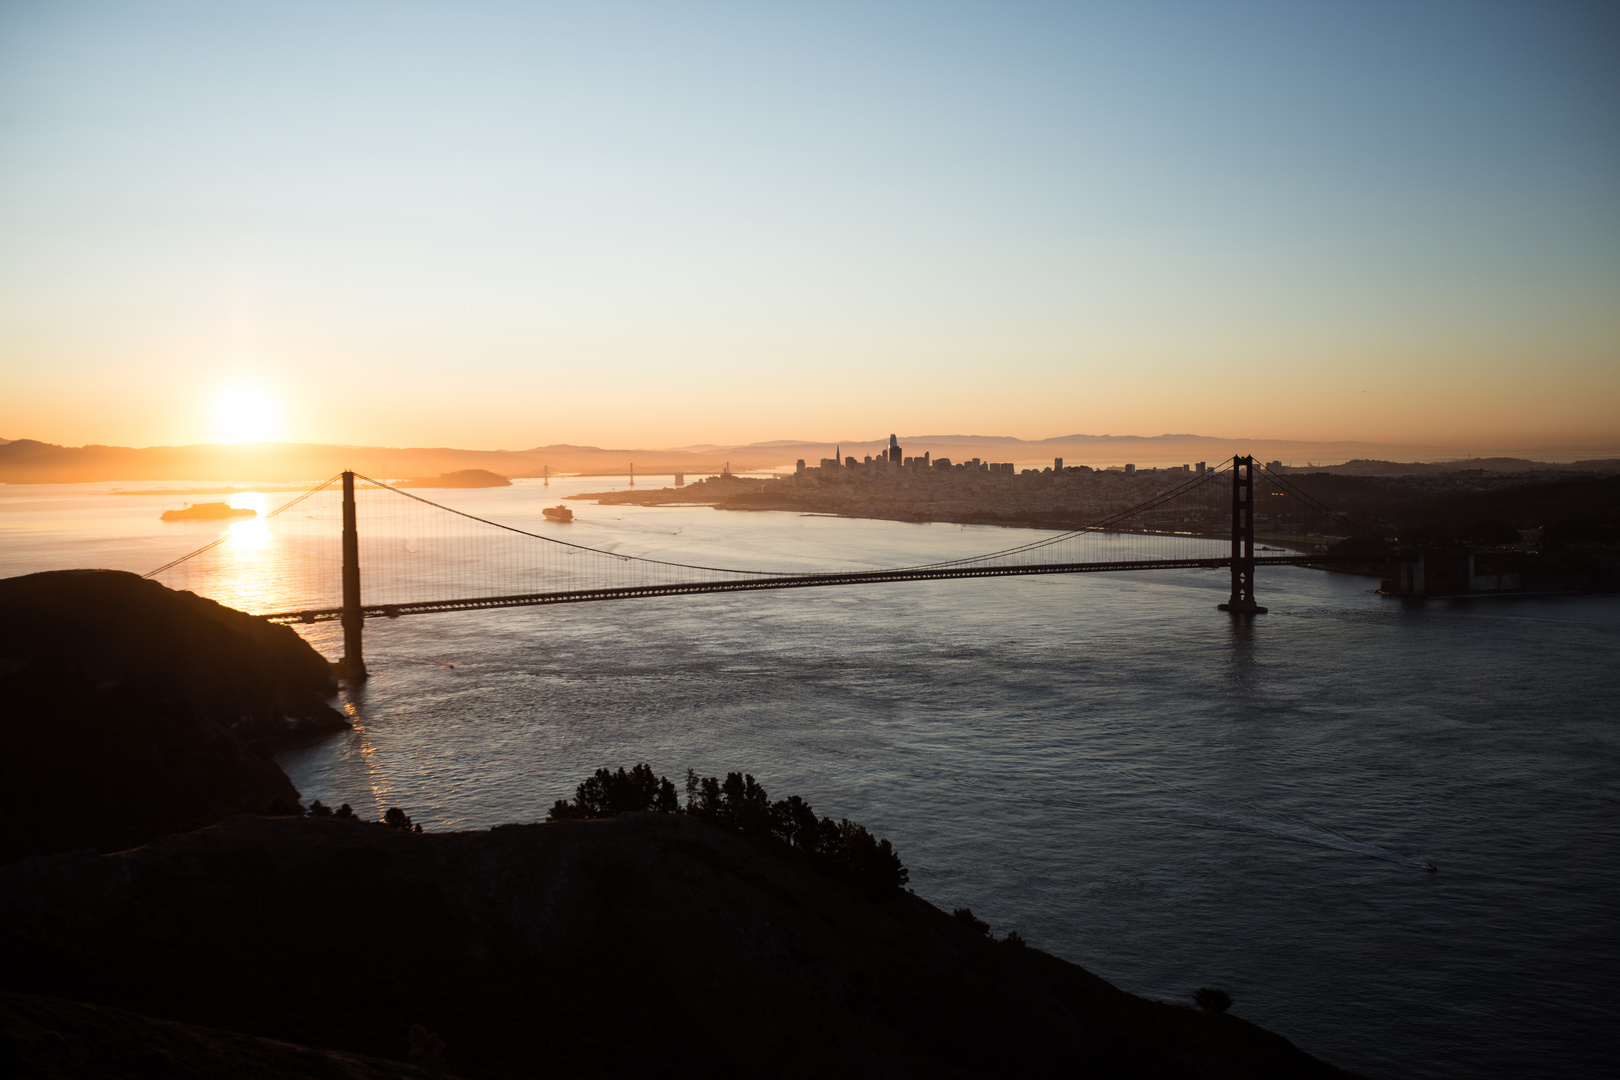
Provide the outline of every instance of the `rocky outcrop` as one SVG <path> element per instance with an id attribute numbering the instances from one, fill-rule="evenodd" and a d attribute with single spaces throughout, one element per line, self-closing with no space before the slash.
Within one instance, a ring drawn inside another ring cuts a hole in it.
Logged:
<path id="1" fill-rule="evenodd" d="M 0 580 L 0 816 L 0 860 L 83 847 L 116 850 L 171 832 L 193 829 L 233 812 L 296 809 L 299 795 L 282 771 L 249 743 L 276 736 L 345 729 L 348 723 L 324 698 L 336 689 L 328 664 L 291 630 L 121 571 L 60 571 Z"/>
<path id="2" fill-rule="evenodd" d="M 901 890 L 877 898 L 803 860 L 680 815 L 633 813 L 609 819 L 501 827 L 487 832 L 414 834 L 356 821 L 236 816 L 212 827 L 111 856 L 83 853 L 31 859 L 0 869 L 0 976 L 13 991 L 54 994 L 168 1019 L 347 1052 L 406 1058 L 411 1026 L 434 1033 L 450 1069 L 466 1076 L 861 1076 L 1332 1077 L 1345 1075 L 1241 1018 L 1139 999 L 1039 949 L 1003 944 Z"/>

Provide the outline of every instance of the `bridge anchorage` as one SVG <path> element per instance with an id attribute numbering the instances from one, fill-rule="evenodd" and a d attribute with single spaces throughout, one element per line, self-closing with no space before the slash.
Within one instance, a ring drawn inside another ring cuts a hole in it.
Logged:
<path id="1" fill-rule="evenodd" d="M 859 568 L 812 572 L 729 568 L 628 553 L 613 547 L 644 543 L 648 533 L 602 520 L 590 530 L 531 532 L 449 507 L 349 470 L 257 518 L 231 526 L 214 541 L 145 575 L 280 623 L 340 622 L 344 653 L 333 667 L 346 680 L 366 679 L 365 620 L 418 614 L 698 594 L 972 578 L 1175 569 L 1228 569 L 1231 594 L 1218 608 L 1240 618 L 1266 613 L 1255 596 L 1255 572 L 1261 566 L 1367 562 L 1369 557 L 1329 554 L 1331 541 L 1362 530 L 1250 456 L 1238 456 L 1219 468 L 1194 473 L 1189 467 L 1121 472 L 1055 468 L 1040 474 L 975 476 L 928 468 L 829 481 L 872 499 L 933 498 L 949 490 L 991 500 L 1046 500 L 1058 515 L 1079 516 L 1075 503 L 1090 507 L 1091 523 L 976 556 L 886 569 Z M 1231 469 L 1229 500 L 1220 480 Z M 575 542 L 596 535 L 601 548 Z"/>

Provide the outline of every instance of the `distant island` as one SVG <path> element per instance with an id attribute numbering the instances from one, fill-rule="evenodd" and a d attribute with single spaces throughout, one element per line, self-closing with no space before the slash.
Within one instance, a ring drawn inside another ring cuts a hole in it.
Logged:
<path id="1" fill-rule="evenodd" d="M 474 468 L 455 471 L 432 478 L 415 479 L 398 482 L 392 486 L 398 488 L 484 488 L 506 486 L 511 486 L 511 480 L 505 477 L 487 470 Z"/>
<path id="2" fill-rule="evenodd" d="M 257 511 L 250 508 L 235 508 L 224 502 L 190 504 L 183 509 L 166 511 L 161 514 L 162 521 L 201 520 L 221 520 L 236 517 L 251 517 L 257 515 Z"/>

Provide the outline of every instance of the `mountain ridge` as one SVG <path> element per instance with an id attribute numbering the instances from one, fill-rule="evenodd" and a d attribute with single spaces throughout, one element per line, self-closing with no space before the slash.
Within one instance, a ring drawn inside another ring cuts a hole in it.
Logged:
<path id="1" fill-rule="evenodd" d="M 478 468 L 510 478 L 565 474 L 622 476 L 633 467 L 638 474 L 742 472 L 789 467 L 800 457 L 812 464 L 835 453 L 876 456 L 887 444 L 887 437 L 866 440 L 792 441 L 666 449 L 604 447 L 559 443 L 518 450 L 473 450 L 450 447 L 391 447 L 308 443 L 205 444 L 135 448 L 92 444 L 73 448 L 26 438 L 0 442 L 0 483 L 16 484 L 175 480 L 289 482 L 321 479 L 349 469 L 382 479 L 439 475 Z M 909 457 L 929 453 L 933 458 L 1010 460 L 1022 466 L 1048 464 L 1057 456 L 1072 465 L 1176 465 L 1243 454 L 1300 465 L 1332 462 L 1467 459 L 1465 453 L 1440 447 L 1348 442 L 1235 439 L 1196 435 L 1072 435 L 1030 441 L 1011 436 L 909 435 L 897 437 Z M 1515 451 L 1525 461 L 1620 457 L 1620 451 L 1601 448 Z"/>

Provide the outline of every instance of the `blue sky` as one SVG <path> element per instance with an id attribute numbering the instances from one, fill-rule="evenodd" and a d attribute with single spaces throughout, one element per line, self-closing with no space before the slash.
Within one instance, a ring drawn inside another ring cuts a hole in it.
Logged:
<path id="1" fill-rule="evenodd" d="M 0 436 L 143 444 L 207 440 L 210 400 L 243 383 L 280 402 L 284 436 L 304 441 L 516 447 L 563 441 L 635 446 L 956 430 L 1038 437 L 1075 432 L 1368 439 L 1492 448 L 1620 444 L 1620 7 L 1564 3 L 994 4 L 80 4 L 0 3 L 0 371 Z"/>

